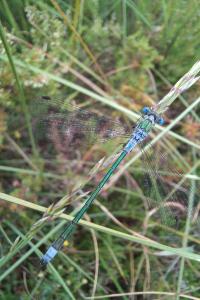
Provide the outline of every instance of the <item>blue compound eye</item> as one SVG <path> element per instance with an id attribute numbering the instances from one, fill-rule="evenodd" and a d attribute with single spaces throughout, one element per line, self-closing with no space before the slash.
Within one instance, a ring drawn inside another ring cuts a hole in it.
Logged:
<path id="1" fill-rule="evenodd" d="M 148 107 L 144 107 L 142 110 L 142 112 L 145 114 L 147 114 L 152 110 Z"/>
<path id="2" fill-rule="evenodd" d="M 163 124 L 164 126 L 165 121 L 162 117 L 158 119 L 157 123 L 162 126 Z"/>

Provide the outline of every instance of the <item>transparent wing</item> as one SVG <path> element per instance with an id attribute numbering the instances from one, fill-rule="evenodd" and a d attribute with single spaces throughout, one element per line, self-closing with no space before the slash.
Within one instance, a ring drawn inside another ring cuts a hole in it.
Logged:
<path id="1" fill-rule="evenodd" d="M 143 181 L 144 182 L 143 189 L 148 205 L 150 209 L 154 209 L 159 215 L 162 223 L 168 226 L 175 227 L 179 227 L 183 219 L 186 219 L 186 217 L 189 205 L 189 201 L 190 187 L 191 183 L 189 179 L 185 178 L 184 174 L 180 171 L 174 166 L 172 167 L 173 163 L 175 165 L 173 158 L 167 155 L 168 154 L 163 155 L 164 151 L 156 146 L 152 146 L 148 151 L 143 148 L 141 150 L 143 153 L 143 157 L 142 162 L 144 165 L 144 169 L 145 169 Z M 195 211 L 199 201 L 198 198 L 198 193 L 196 192 L 194 196 L 195 198 L 193 211 L 192 215 L 195 216 Z M 197 222 L 199 222 L 199 218 L 197 218 Z M 198 184 L 199 187 L 199 181 Z"/>
<path id="2" fill-rule="evenodd" d="M 30 109 L 32 116 L 34 127 L 34 134 L 38 141 L 50 140 L 54 144 L 58 144 L 61 142 L 64 149 L 74 146 L 82 148 L 87 145 L 91 145 L 97 142 L 104 142 L 110 139 L 118 137 L 126 138 L 130 136 L 131 129 L 127 126 L 123 125 L 123 123 L 119 121 L 115 121 L 107 116 L 91 111 L 84 110 L 76 106 L 61 100 L 53 100 L 46 96 L 31 103 Z"/>

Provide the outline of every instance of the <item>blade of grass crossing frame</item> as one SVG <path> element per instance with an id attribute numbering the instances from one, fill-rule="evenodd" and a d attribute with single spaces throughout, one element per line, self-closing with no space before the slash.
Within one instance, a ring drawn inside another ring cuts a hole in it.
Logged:
<path id="1" fill-rule="evenodd" d="M 1 21 L 0 22 L 0 37 L 4 46 L 13 74 L 16 81 L 16 86 L 19 93 L 19 103 L 21 103 L 24 114 L 25 115 L 26 123 L 33 152 L 33 154 L 36 156 L 34 157 L 38 157 L 38 153 L 36 148 L 31 125 L 30 117 L 26 103 L 25 95 L 24 92 L 23 87 L 18 76 L 13 59 L 12 58 L 12 53 L 11 53 L 9 45 L 6 39 L 6 35 L 5 35 L 3 27 Z"/>
<path id="2" fill-rule="evenodd" d="M 99 231 L 116 237 L 134 242 L 136 242 L 143 245 L 170 252 L 173 254 L 177 255 L 198 261 L 199 263 L 200 261 L 200 255 L 185 250 L 181 248 L 174 248 L 154 241 L 146 238 L 142 238 L 138 237 L 119 231 L 90 222 L 85 221 L 81 220 L 79 224 Z M 15 197 L 2 193 L 0 193 L 0 199 L 3 200 L 30 208 L 41 212 L 45 212 L 47 208 Z M 70 216 L 66 214 L 61 214 L 60 217 L 65 219 L 66 220 L 72 220 L 72 216 Z M 0 268 L 5 262 L 6 258 L 2 259 L 4 260 L 0 260 Z M 29 241 L 27 239 L 27 241 L 23 246 Z M 15 252 L 19 251 L 19 249 Z M 21 246 L 20 249 L 22 248 Z"/>

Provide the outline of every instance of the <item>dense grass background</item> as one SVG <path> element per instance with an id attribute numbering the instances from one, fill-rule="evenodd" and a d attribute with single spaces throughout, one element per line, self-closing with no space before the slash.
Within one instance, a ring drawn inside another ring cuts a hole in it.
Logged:
<path id="1" fill-rule="evenodd" d="M 32 103 L 42 95 L 49 95 L 54 99 L 63 98 L 72 103 L 80 104 L 87 108 L 119 120 L 131 127 L 137 119 L 137 114 L 144 105 L 152 105 L 165 95 L 173 85 L 200 58 L 199 2 L 195 0 L 187 1 L 78 0 L 62 1 L 1 0 L 0 5 L 0 85 L 0 178 L 1 222 L 0 299 L 110 299 L 112 294 L 114 299 L 200 299 L 199 276 L 200 247 L 199 226 L 193 222 L 199 211 L 199 168 L 200 130 L 198 101 L 200 83 L 176 100 L 165 115 L 166 125 L 164 129 L 158 129 L 159 138 L 153 135 L 154 150 L 149 152 L 158 158 L 161 153 L 167 153 L 166 160 L 160 171 L 170 170 L 175 166 L 181 174 L 186 174 L 186 187 L 189 204 L 194 207 L 196 215 L 179 211 L 181 227 L 162 226 L 155 211 L 149 209 L 144 199 L 145 187 L 143 180 L 144 168 L 136 152 L 132 153 L 98 198 L 86 217 L 83 226 L 79 226 L 70 243 L 46 271 L 39 270 L 39 258 L 62 227 L 65 221 L 51 217 L 53 213 L 62 213 L 63 201 L 67 201 L 67 214 L 77 209 L 83 200 L 80 196 L 59 201 L 80 185 L 82 193 L 95 187 L 104 172 L 97 163 L 103 156 L 108 157 L 122 147 L 116 143 L 98 144 L 83 151 L 77 150 L 72 161 L 63 150 L 64 145 L 58 142 L 53 150 L 47 145 L 38 144 L 33 130 Z M 166 182 L 172 186 L 176 183 L 173 176 L 167 173 Z M 92 178 L 88 179 L 88 173 L 96 164 L 96 169 Z M 49 210 L 49 215 L 41 215 L 53 203 L 58 205 Z M 168 127 L 174 121 L 172 130 Z"/>

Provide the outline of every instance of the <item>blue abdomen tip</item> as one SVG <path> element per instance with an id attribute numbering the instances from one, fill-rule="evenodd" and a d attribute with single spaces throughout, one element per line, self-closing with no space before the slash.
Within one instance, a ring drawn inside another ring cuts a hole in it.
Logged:
<path id="1" fill-rule="evenodd" d="M 58 251 L 52 246 L 50 246 L 47 251 L 42 257 L 41 259 L 41 263 L 42 265 L 46 265 L 54 258 Z"/>

